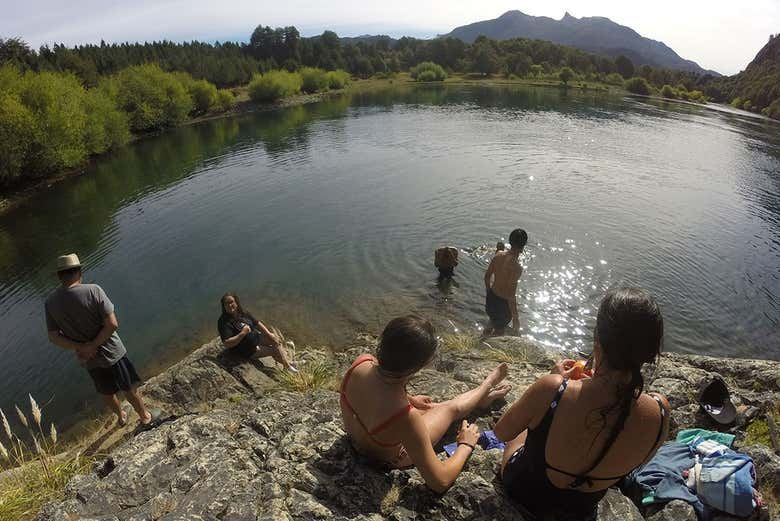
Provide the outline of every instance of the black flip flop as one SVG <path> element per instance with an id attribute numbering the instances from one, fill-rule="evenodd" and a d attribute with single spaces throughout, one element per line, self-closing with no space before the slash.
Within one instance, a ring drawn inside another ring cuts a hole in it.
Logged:
<path id="1" fill-rule="evenodd" d="M 724 425 L 730 425 L 735 421 L 737 413 L 736 408 L 733 403 L 730 396 L 730 392 L 725 382 L 721 376 L 713 373 L 707 376 L 700 382 L 697 400 L 704 411 L 718 423 Z"/>
<path id="2" fill-rule="evenodd" d="M 133 433 L 135 435 L 148 431 L 158 426 L 164 422 L 163 416 L 164 412 L 159 409 L 155 408 L 149 408 L 148 410 L 152 417 L 150 421 L 146 424 L 140 423 L 135 429 Z"/>

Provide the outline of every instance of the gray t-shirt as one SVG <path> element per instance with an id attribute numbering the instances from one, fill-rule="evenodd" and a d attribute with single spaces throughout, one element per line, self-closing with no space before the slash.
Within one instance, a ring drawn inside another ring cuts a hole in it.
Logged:
<path id="1" fill-rule="evenodd" d="M 95 284 L 79 284 L 69 288 L 60 287 L 49 296 L 45 303 L 47 330 L 52 331 L 59 331 L 62 335 L 75 342 L 87 342 L 94 339 L 103 327 L 104 319 L 114 312 L 114 306 L 101 287 Z M 87 369 L 112 366 L 126 354 L 126 349 L 118 335 L 115 331 L 106 343 L 99 348 L 96 356 L 86 362 Z"/>

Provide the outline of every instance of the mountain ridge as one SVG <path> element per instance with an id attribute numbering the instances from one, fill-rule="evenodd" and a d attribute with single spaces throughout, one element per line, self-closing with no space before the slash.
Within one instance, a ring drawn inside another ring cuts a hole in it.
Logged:
<path id="1" fill-rule="evenodd" d="M 546 40 L 602 55 L 613 57 L 624 55 L 637 65 L 647 65 L 657 68 L 674 69 L 716 76 L 722 75 L 715 71 L 705 69 L 693 61 L 683 58 L 663 42 L 644 37 L 632 28 L 617 23 L 606 17 L 599 16 L 576 18 L 567 11 L 559 21 L 549 17 L 528 15 L 518 10 L 511 10 L 494 19 L 480 21 L 457 27 L 450 32 L 439 36 L 457 38 L 467 43 L 471 43 L 480 35 L 499 40 L 515 38 L 524 38 Z"/>

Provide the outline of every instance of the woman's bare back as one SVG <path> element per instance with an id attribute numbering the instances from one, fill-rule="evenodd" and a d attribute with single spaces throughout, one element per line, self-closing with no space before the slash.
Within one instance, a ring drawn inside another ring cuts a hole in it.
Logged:
<path id="1" fill-rule="evenodd" d="M 388 392 L 388 388 L 377 375 L 376 361 L 372 359 L 356 366 L 350 375 L 343 389 L 347 401 L 352 410 L 342 400 L 341 409 L 345 428 L 352 440 L 353 445 L 363 454 L 383 461 L 394 462 L 397 458 L 401 449 L 400 438 L 392 423 L 373 435 L 368 433 L 410 407 L 406 395 L 393 395 Z"/>
<path id="2" fill-rule="evenodd" d="M 614 404 L 614 393 L 607 393 L 588 379 L 570 382 L 557 407 L 547 440 L 545 459 L 548 465 L 576 475 L 586 471 L 591 478 L 622 476 L 645 461 L 653 451 L 661 429 L 661 441 L 665 440 L 668 429 L 668 419 L 662 417 L 657 401 L 645 393 L 633 404 L 623 429 L 602 460 L 593 470 L 587 471 L 598 457 L 609 437 L 618 414 L 618 410 L 611 410 L 606 419 L 606 425 L 602 420 L 601 410 Z M 550 480 L 556 487 L 567 488 L 572 481 L 571 476 L 548 469 L 547 474 Z M 580 490 L 587 491 L 601 490 L 615 483 L 601 480 L 581 486 Z"/>

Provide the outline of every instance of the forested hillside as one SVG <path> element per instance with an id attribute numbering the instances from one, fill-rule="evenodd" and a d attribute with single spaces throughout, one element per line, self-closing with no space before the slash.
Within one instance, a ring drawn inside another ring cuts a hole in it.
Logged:
<path id="1" fill-rule="evenodd" d="M 724 93 L 724 97 L 729 98 L 733 106 L 762 113 L 771 117 L 780 119 L 780 34 L 770 36 L 769 41 L 759 52 L 745 70 L 734 76 L 724 79 L 721 87 Z"/>

